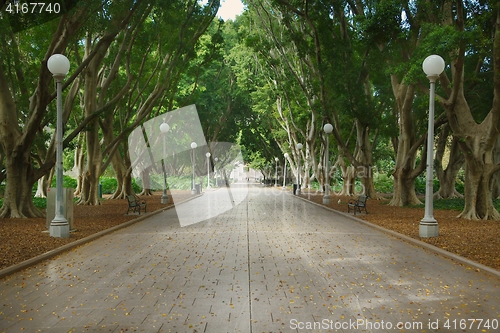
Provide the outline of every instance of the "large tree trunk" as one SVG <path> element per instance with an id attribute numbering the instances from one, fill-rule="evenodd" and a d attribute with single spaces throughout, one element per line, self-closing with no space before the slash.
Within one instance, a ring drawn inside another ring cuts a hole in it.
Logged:
<path id="1" fill-rule="evenodd" d="M 110 151 L 108 155 L 109 161 L 114 171 L 117 182 L 117 187 L 110 199 L 124 199 L 129 195 L 133 194 L 132 187 L 132 176 L 131 178 L 132 171 L 130 157 L 128 153 L 128 140 L 126 139 L 121 142 L 115 142 L 117 139 L 114 134 L 115 129 L 114 113 L 110 113 L 103 122 L 100 123 L 102 129 L 104 146 L 106 146 Z M 123 148 L 123 158 L 120 152 L 120 148 Z M 116 149 L 111 148 L 116 146 Z"/>
<path id="2" fill-rule="evenodd" d="M 417 148 L 418 144 L 416 138 L 412 113 L 413 100 L 414 96 L 414 89 L 413 85 L 407 85 L 398 81 L 397 77 L 393 75 L 392 82 L 393 92 L 397 102 L 397 108 L 399 117 L 399 133 L 395 167 L 393 174 L 394 182 L 393 197 L 389 204 L 393 206 L 401 206 L 421 204 L 415 192 L 414 181 L 420 171 L 415 169 Z"/>
<path id="3" fill-rule="evenodd" d="M 65 53 L 66 46 L 85 21 L 88 6 L 80 6 L 71 12 L 61 16 L 56 30 L 48 33 L 52 36 L 47 42 L 46 54 L 40 63 L 39 74 L 36 80 L 31 76 L 26 76 L 25 84 L 17 85 L 15 89 L 22 88 L 16 92 L 17 103 L 14 103 L 11 92 L 8 82 L 16 81 L 24 77 L 23 68 L 27 67 L 19 53 L 17 42 L 19 39 L 10 31 L 1 31 L 4 35 L 9 37 L 1 40 L 9 44 L 1 45 L 12 52 L 9 56 L 14 60 L 14 67 L 7 81 L 1 61 L 0 65 L 0 144 L 5 155 L 7 174 L 5 199 L 0 213 L 0 217 L 39 217 L 44 215 L 32 204 L 32 187 L 36 181 L 52 167 L 55 161 L 49 156 L 38 156 L 39 169 L 35 169 L 35 164 L 30 155 L 35 139 L 39 139 L 44 142 L 39 135 L 47 114 L 47 106 L 51 100 L 50 83 L 54 81 L 47 67 L 47 61 L 50 55 L 60 53 Z M 33 87 L 28 81 L 37 82 Z"/>
<path id="4" fill-rule="evenodd" d="M 399 206 L 414 205 L 421 204 L 421 202 L 418 198 L 415 191 L 415 178 L 416 178 L 413 174 L 413 170 L 408 170 L 401 168 L 395 170 L 393 174 L 394 180 L 394 188 L 393 197 L 390 202 L 390 205 L 395 206 Z"/>
<path id="5" fill-rule="evenodd" d="M 4 156 L 2 145 L 0 145 L 0 165 L 3 165 L 4 159 L 5 154 Z M 0 169 L 0 183 L 1 185 L 6 177 L 6 173 L 5 171 Z M 3 193 L 0 187 L 0 198 L 4 197 L 3 196 Z"/>
<path id="6" fill-rule="evenodd" d="M 141 192 L 140 193 L 141 196 L 149 196 L 153 195 L 153 193 L 151 189 L 151 185 L 150 172 L 152 167 L 151 166 L 147 168 L 141 173 L 141 175 L 143 188 Z"/>
<path id="7" fill-rule="evenodd" d="M 111 199 L 125 199 L 127 195 L 131 195 L 133 193 L 132 184 L 131 170 L 130 166 L 131 162 L 128 154 L 125 154 L 125 158 L 122 158 L 117 151 L 112 158 L 112 166 L 114 170 L 117 182 L 117 188 L 111 197 Z"/>
<path id="8" fill-rule="evenodd" d="M 440 82 L 448 95 L 448 99 L 438 98 L 446 110 L 450 126 L 454 134 L 458 138 L 461 149 L 465 157 L 466 163 L 465 206 L 459 217 L 470 219 L 500 219 L 500 213 L 494 208 L 491 189 L 492 176 L 500 169 L 500 164 L 494 162 L 493 151 L 500 134 L 500 87 L 500 11 L 496 10 L 496 17 L 492 59 L 495 74 L 494 79 L 492 107 L 490 111 L 481 123 L 476 122 L 472 114 L 464 94 L 464 73 L 466 48 L 465 41 L 458 44 L 456 50 L 457 56 L 453 59 L 450 67 L 453 79 L 453 84 L 451 85 L 445 72 L 440 77 Z M 461 31 L 465 30 L 463 2 L 458 1 L 456 10 L 458 14 L 449 17 L 456 17 L 455 21 L 449 20 L 450 24 Z"/>
<path id="9" fill-rule="evenodd" d="M 356 175 L 355 174 L 355 168 L 351 165 L 347 166 L 341 153 L 339 153 L 337 165 L 341 170 L 343 182 L 341 191 L 338 195 L 350 196 L 354 196 L 355 179 Z"/>
<path id="10" fill-rule="evenodd" d="M 74 193 L 75 196 L 80 196 L 82 191 L 83 186 L 83 182 L 85 163 L 85 159 L 83 147 L 84 141 L 84 137 L 83 133 L 79 133 L 78 138 L 78 143 L 75 149 L 74 154 L 74 165 L 72 170 L 76 175 L 77 183 L 77 187 Z"/>
<path id="11" fill-rule="evenodd" d="M 3 207 L 0 210 L 0 217 L 20 218 L 37 217 L 44 217 L 44 213 L 34 206 L 32 198 L 32 188 L 35 182 L 29 150 L 25 149 L 18 149 L 19 154 L 7 155 L 5 160 L 6 162 L 5 166 L 8 177 L 5 190 Z"/>
<path id="12" fill-rule="evenodd" d="M 492 199 L 496 199 L 500 198 L 500 171 L 499 169 L 492 177 Z M 500 135 L 497 140 L 496 145 L 494 151 L 493 159 L 495 164 L 500 164 Z"/>
<path id="13" fill-rule="evenodd" d="M 325 178 L 325 169 L 326 163 L 325 165 L 326 151 L 326 144 L 320 144 L 320 152 L 318 157 L 318 161 L 314 163 L 313 173 L 311 176 L 311 180 L 316 179 L 319 183 L 319 192 L 324 192 L 326 179 Z M 328 170 L 329 176 L 330 181 L 331 177 L 334 171 L 334 164 L 329 163 L 330 170 Z M 313 159 L 316 157 L 312 156 L 311 158 Z M 330 161 L 332 156 L 329 156 Z"/>
<path id="14" fill-rule="evenodd" d="M 466 113 L 470 113 L 468 106 L 463 95 L 459 92 L 459 96 L 453 105 L 446 104 L 450 113 L 456 115 L 461 113 L 463 124 L 456 120 L 461 117 L 456 117 L 450 123 L 455 134 L 460 137 L 459 144 L 464 154 L 466 163 L 465 202 L 465 208 L 459 216 L 468 219 L 500 219 L 500 214 L 493 205 L 491 188 L 492 178 L 495 173 L 500 169 L 499 165 L 494 163 L 493 158 L 494 143 L 498 139 L 498 134 L 494 128 L 492 117 L 493 117 L 491 112 L 482 123 L 478 124 L 470 117 L 465 116 Z"/>
<path id="15" fill-rule="evenodd" d="M 356 123 L 357 134 L 356 143 L 356 149 L 355 156 L 357 161 L 360 165 L 357 167 L 356 174 L 356 178 L 361 179 L 362 187 L 362 194 L 366 195 L 372 199 L 378 199 L 379 197 L 375 189 L 373 178 L 373 174 L 372 169 L 373 165 L 372 148 L 370 143 L 369 132 L 369 126 L 364 126 L 361 122 L 357 120 Z"/>
<path id="16" fill-rule="evenodd" d="M 458 192 L 455 187 L 457 175 L 459 171 L 463 166 L 466 160 L 460 150 L 458 141 L 456 137 L 453 137 L 451 144 L 449 147 L 449 159 L 448 164 L 444 170 L 443 167 L 443 159 L 446 150 L 450 129 L 449 124 L 445 124 L 442 129 L 437 143 L 435 165 L 436 174 L 439 181 L 440 187 L 438 191 L 434 195 L 434 199 L 445 199 L 463 197 L 463 195 Z"/>
<path id="17" fill-rule="evenodd" d="M 458 216 L 463 218 L 475 220 L 482 219 L 489 219 L 500 220 L 500 214 L 495 208 L 493 204 L 490 187 L 491 183 L 490 184 L 492 166 L 477 162 L 472 160 L 467 159 L 466 172 L 465 203 L 464 209 Z"/>
<path id="18" fill-rule="evenodd" d="M 0 139 L 1 149 L 4 156 L 5 166 L 7 178 L 3 204 L 0 210 L 0 217 L 22 218 L 43 216 L 42 212 L 34 206 L 32 199 L 32 188 L 36 180 L 34 175 L 33 162 L 30 156 L 30 145 L 23 143 L 21 130 L 16 117 L 16 106 L 12 98 L 2 66 L 0 61 Z"/>
<path id="19" fill-rule="evenodd" d="M 88 126 L 88 130 L 85 132 L 86 136 L 86 148 L 87 156 L 85 170 L 82 181 L 82 189 L 80 196 L 79 204 L 90 205 L 99 205 L 100 203 L 98 195 L 98 183 L 101 172 L 102 155 L 99 137 L 99 128 L 97 120 L 93 120 Z M 86 85 L 85 90 L 88 90 L 84 94 L 88 96 L 85 99 L 86 111 L 85 109 L 86 115 L 90 115 L 95 109 L 95 89 L 96 85 L 94 83 L 94 88 L 90 87 L 92 81 L 87 74 Z"/>
<path id="20" fill-rule="evenodd" d="M 46 198 L 47 196 L 47 192 L 49 185 L 50 185 L 54 170 L 54 168 L 52 168 L 49 174 L 44 175 L 42 178 L 38 179 L 37 189 L 35 195 L 35 197 Z"/>
<path id="21" fill-rule="evenodd" d="M 86 142 L 86 151 L 87 155 L 86 162 L 85 173 L 83 177 L 82 188 L 80 196 L 79 204 L 90 205 L 100 205 L 98 193 L 99 178 L 101 175 L 102 157 L 101 144 L 99 136 L 99 126 L 98 119 L 93 119 L 87 126 L 87 131 L 85 132 Z M 84 103 L 84 112 L 86 117 L 91 116 L 98 110 L 98 89 L 102 87 L 102 79 L 99 74 L 102 62 L 110 45 L 113 40 L 114 34 L 111 33 L 100 41 L 104 43 L 95 43 L 94 38 L 89 32 L 85 41 L 85 49 L 86 57 L 94 51 L 96 54 L 89 64 L 85 72 L 85 79 L 83 99 Z"/>
<path id="22" fill-rule="evenodd" d="M 93 147 L 92 150 L 88 149 L 86 170 L 83 177 L 81 197 L 78 204 L 89 205 L 100 205 L 98 189 L 99 179 L 101 172 L 101 156 L 100 145 L 93 142 L 92 138 L 87 138 L 87 147 Z M 95 152 L 92 154 L 91 152 Z"/>

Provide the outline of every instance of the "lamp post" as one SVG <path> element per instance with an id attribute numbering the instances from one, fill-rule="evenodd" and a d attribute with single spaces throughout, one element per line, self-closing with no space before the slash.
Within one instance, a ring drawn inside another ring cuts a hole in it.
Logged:
<path id="1" fill-rule="evenodd" d="M 330 204 L 330 190 L 329 169 L 329 135 L 333 130 L 333 126 L 328 123 L 323 126 L 323 129 L 325 133 L 326 140 L 325 161 L 325 193 L 323 197 L 323 204 Z"/>
<path id="2" fill-rule="evenodd" d="M 214 166 L 215 182 L 215 186 L 217 189 L 218 185 L 218 179 L 217 175 L 218 177 L 216 166 L 218 162 L 218 158 L 216 156 L 214 160 L 215 161 Z"/>
<path id="3" fill-rule="evenodd" d="M 277 165 L 279 160 L 276 156 L 275 158 L 275 187 L 277 187 L 277 182 L 278 174 Z"/>
<path id="4" fill-rule="evenodd" d="M 69 224 L 64 215 L 63 192 L 63 171 L 62 152 L 63 148 L 62 133 L 63 129 L 62 118 L 62 81 L 69 71 L 70 65 L 69 60 L 64 55 L 58 54 L 54 54 L 48 59 L 47 66 L 56 81 L 57 99 L 56 139 L 56 193 L 55 216 L 50 225 L 50 236 L 54 237 L 67 238 L 69 237 Z"/>
<path id="5" fill-rule="evenodd" d="M 211 156 L 210 152 L 208 152 L 206 153 L 207 161 L 207 189 L 210 189 L 210 177 L 209 179 L 210 171 L 210 156 Z"/>
<path id="6" fill-rule="evenodd" d="M 296 147 L 298 150 L 298 160 L 297 179 L 297 184 L 296 195 L 300 195 L 301 193 L 301 162 L 301 151 L 303 147 L 304 146 L 300 143 L 299 142 L 296 146 Z"/>
<path id="7" fill-rule="evenodd" d="M 438 224 L 433 215 L 433 166 L 434 132 L 434 110 L 435 88 L 435 83 L 440 74 L 444 71 L 445 63 L 441 57 L 437 55 L 430 55 L 423 61 L 422 68 L 430 82 L 429 112 L 428 127 L 427 150 L 426 188 L 425 207 L 425 213 L 424 218 L 420 221 L 419 230 L 419 236 L 425 238 L 438 236 Z"/>
<path id="8" fill-rule="evenodd" d="M 169 197 L 167 193 L 167 184 L 166 165 L 165 167 L 166 161 L 166 134 L 169 130 L 170 126 L 166 123 L 162 123 L 160 126 L 160 130 L 162 134 L 163 138 L 163 156 L 162 163 L 164 179 L 163 189 L 163 193 L 161 199 L 161 204 L 165 204 L 169 203 Z"/>
<path id="9" fill-rule="evenodd" d="M 284 156 L 284 170 L 283 172 L 284 174 L 283 178 L 284 176 L 283 183 L 283 189 L 286 189 L 286 162 L 289 155 L 287 154 L 289 153 L 285 153 Z"/>
<path id="10" fill-rule="evenodd" d="M 192 152 L 191 150 L 192 156 L 192 185 L 191 194 L 196 194 L 195 181 L 195 160 L 194 149 L 197 148 L 197 145 L 194 141 L 193 143 L 192 141 L 191 146 Z"/>

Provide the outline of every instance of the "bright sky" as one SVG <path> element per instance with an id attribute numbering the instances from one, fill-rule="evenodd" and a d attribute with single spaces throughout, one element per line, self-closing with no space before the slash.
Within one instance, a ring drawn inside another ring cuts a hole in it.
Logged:
<path id="1" fill-rule="evenodd" d="M 219 10 L 217 15 L 223 19 L 224 21 L 231 20 L 235 20 L 236 15 L 240 15 L 243 12 L 244 8 L 243 4 L 242 4 L 241 0 L 221 0 L 221 6 Z"/>
<path id="2" fill-rule="evenodd" d="M 242 0 L 221 0 L 221 6 L 218 11 L 217 16 L 221 18 L 225 21 L 230 20 L 235 20 L 236 15 L 240 15 L 243 11 L 244 10 L 244 6 L 241 1 Z M 207 3 L 209 1 L 207 0 L 200 0 L 199 3 L 203 5 Z"/>

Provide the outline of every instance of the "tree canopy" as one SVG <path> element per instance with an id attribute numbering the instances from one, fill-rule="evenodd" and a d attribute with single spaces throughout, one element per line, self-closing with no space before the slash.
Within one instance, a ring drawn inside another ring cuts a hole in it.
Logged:
<path id="1" fill-rule="evenodd" d="M 317 185 L 320 190 L 329 185 L 325 176 L 326 137 L 322 127 L 327 123 L 334 125 L 329 148 L 331 167 L 326 174 L 339 175 L 342 185 L 341 194 L 352 195 L 361 190 L 374 199 L 378 197 L 374 182 L 374 170 L 387 173 L 394 182 L 391 205 L 404 205 L 420 203 L 414 183 L 425 171 L 429 83 L 422 70 L 422 62 L 429 54 L 439 54 L 447 64 L 437 83 L 435 127 L 436 139 L 436 177 L 439 182 L 438 197 L 464 196 L 465 206 L 460 216 L 471 219 L 500 219 L 492 202 L 500 193 L 500 1 L 403 1 L 245 0 L 246 10 L 232 22 L 215 18 L 221 2 L 191 0 L 87 1 L 68 0 L 59 2 L 61 10 L 13 14 L 7 10 L 14 2 L 4 2 L 0 16 L 0 114 L 0 195 L 3 199 L 0 217 L 30 217 L 43 215 L 32 203 L 33 190 L 38 183 L 43 194 L 52 176 L 55 160 L 55 87 L 46 63 L 51 54 L 64 53 L 71 61 L 71 69 L 64 81 L 64 153 L 73 157 L 78 183 L 76 190 L 80 204 L 98 205 L 98 178 L 110 168 L 119 183 L 113 198 L 123 198 L 132 192 L 132 169 L 127 138 L 130 133 L 147 121 L 165 113 L 195 103 L 207 142 L 232 142 L 240 145 L 246 162 L 270 178 L 277 176 L 276 165 L 283 166 L 285 157 L 294 177 L 300 176 L 306 186 Z M 465 176 L 465 189 L 462 194 L 454 188 L 460 172 Z M 190 167 L 188 161 L 177 161 L 172 170 Z"/>

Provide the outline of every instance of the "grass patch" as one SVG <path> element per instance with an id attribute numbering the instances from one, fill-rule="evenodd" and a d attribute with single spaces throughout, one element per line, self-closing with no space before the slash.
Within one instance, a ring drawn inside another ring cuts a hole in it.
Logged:
<path id="1" fill-rule="evenodd" d="M 435 200 L 434 203 L 434 208 L 438 209 L 451 210 L 456 210 L 460 211 L 464 209 L 465 203 L 464 199 L 460 198 L 454 198 L 452 199 L 445 199 Z"/>
<path id="2" fill-rule="evenodd" d="M 465 204 L 465 200 L 462 198 L 455 198 L 451 199 L 443 199 L 435 200 L 432 202 L 435 209 L 451 210 L 455 210 L 460 211 L 464 209 Z M 493 202 L 494 205 L 497 210 L 500 211 L 500 199 L 494 199 Z M 409 207 L 416 208 L 423 208 L 425 207 L 425 203 L 418 205 L 412 205 Z"/>
<path id="3" fill-rule="evenodd" d="M 433 201 L 433 205 L 434 209 L 452 210 L 456 210 L 458 211 L 463 210 L 465 203 L 464 199 L 459 198 L 455 198 L 453 199 L 443 199 L 435 200 Z M 422 204 L 416 205 L 409 205 L 410 208 L 425 208 L 425 199 Z"/>

